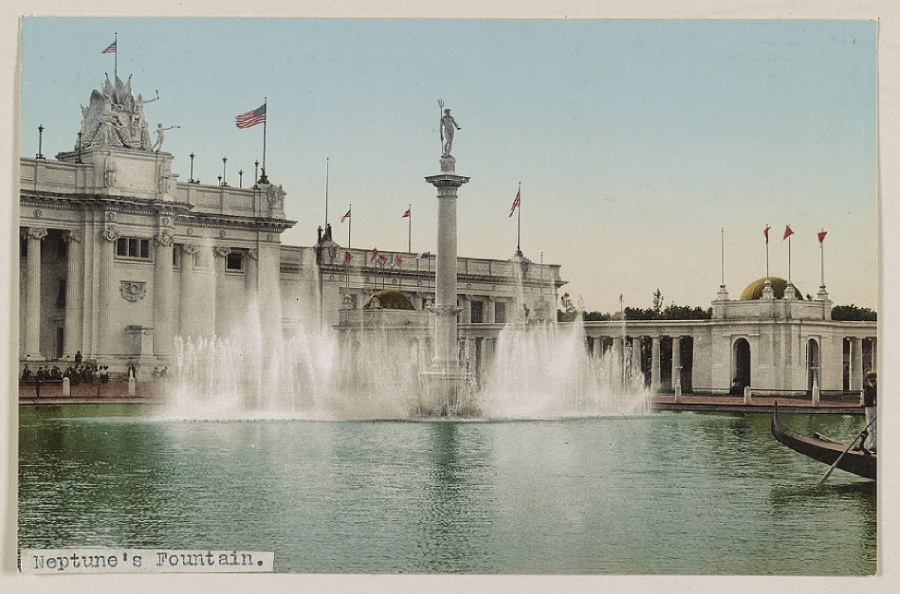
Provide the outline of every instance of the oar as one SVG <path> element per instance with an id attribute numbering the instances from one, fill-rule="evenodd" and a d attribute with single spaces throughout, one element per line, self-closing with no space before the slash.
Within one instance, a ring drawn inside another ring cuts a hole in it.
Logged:
<path id="1" fill-rule="evenodd" d="M 826 481 L 845 455 L 849 452 L 852 447 L 856 442 L 869 428 L 876 419 L 874 416 L 871 421 L 866 425 L 864 429 L 860 432 L 835 461 L 831 466 L 826 473 L 818 483 L 819 486 Z"/>

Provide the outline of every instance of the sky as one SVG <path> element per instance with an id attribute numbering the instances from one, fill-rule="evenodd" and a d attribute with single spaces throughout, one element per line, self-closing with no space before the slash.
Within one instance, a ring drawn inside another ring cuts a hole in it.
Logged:
<path id="1" fill-rule="evenodd" d="M 166 134 L 165 150 L 174 154 L 173 170 L 186 182 L 194 152 L 194 177 L 215 185 L 227 156 L 226 182 L 236 187 L 241 168 L 245 187 L 251 183 L 255 160 L 262 160 L 263 127 L 237 130 L 234 117 L 267 101 L 266 162 L 269 179 L 286 190 L 285 212 L 297 224 L 281 237 L 287 245 L 311 245 L 327 217 L 338 243 L 364 249 L 407 250 L 407 207 L 412 211 L 412 252 L 436 250 L 437 193 L 423 178 L 439 172 L 439 98 L 461 125 L 452 147 L 458 173 L 472 178 L 458 193 L 458 255 L 508 260 L 517 248 L 517 216 L 507 216 L 521 182 L 521 247 L 528 259 L 561 265 L 562 289 L 587 310 L 616 311 L 622 294 L 625 306 L 646 308 L 659 288 L 665 304 L 708 307 L 723 280 L 732 298 L 766 272 L 765 226 L 770 225 L 769 274 L 788 278 L 789 257 L 783 229 L 790 224 L 790 277 L 801 293 L 815 295 L 823 277 L 833 303 L 877 308 L 877 34 L 875 21 L 583 20 L 267 19 L 65 18 L 35 17 L 22 20 L 20 156 L 36 155 L 39 124 L 44 126 L 42 152 L 49 157 L 74 148 L 81 120 L 80 107 L 114 70 L 114 56 L 101 54 L 118 33 L 118 74 L 123 80 L 132 73 L 134 92 L 161 99 L 144 107 L 151 125 L 180 126 Z M 352 206 L 352 231 L 339 219 Z M 815 234 L 828 231 L 822 248 Z"/>

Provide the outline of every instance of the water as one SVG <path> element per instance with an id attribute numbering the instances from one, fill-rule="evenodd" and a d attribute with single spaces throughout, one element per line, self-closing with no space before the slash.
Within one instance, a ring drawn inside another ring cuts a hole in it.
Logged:
<path id="1" fill-rule="evenodd" d="M 20 408 L 19 546 L 26 548 L 92 546 L 274 550 L 276 571 L 309 573 L 698 574 L 864 575 L 876 570 L 876 493 L 874 484 L 837 471 L 824 486 L 815 486 L 827 467 L 784 448 L 770 436 L 768 415 L 727 416 L 680 413 L 527 421 L 179 421 L 123 408 L 69 405 Z M 859 429 L 859 417 L 820 415 L 784 415 L 788 424 L 805 433 L 817 431 L 839 438 L 852 437 Z"/>
<path id="2" fill-rule="evenodd" d="M 419 395 L 425 392 L 418 373 L 430 365 L 431 355 L 426 345 L 378 328 L 347 335 L 305 320 L 293 326 L 286 337 L 260 335 L 257 316 L 248 315 L 237 332 L 225 338 L 176 338 L 174 378 L 168 394 L 167 416 L 184 419 L 297 419 L 318 420 L 405 419 L 419 417 Z M 621 354 L 613 349 L 594 357 L 585 350 L 586 337 L 582 322 L 562 327 L 554 324 L 509 324 L 501 331 L 479 384 L 471 377 L 469 399 L 486 419 L 536 419 L 646 413 L 647 394 L 642 375 L 626 371 Z"/>

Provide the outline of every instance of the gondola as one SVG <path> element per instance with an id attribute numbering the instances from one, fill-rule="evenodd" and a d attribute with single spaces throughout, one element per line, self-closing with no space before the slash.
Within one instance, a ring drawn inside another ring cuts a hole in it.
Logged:
<path id="1" fill-rule="evenodd" d="M 796 433 L 781 423 L 778 413 L 778 407 L 776 402 L 771 425 L 772 434 L 778 441 L 790 448 L 802 454 L 826 464 L 832 465 L 840 458 L 836 467 L 862 477 L 876 480 L 877 458 L 875 453 L 864 450 L 848 449 L 848 444 L 831 440 L 817 434 L 813 436 L 806 436 Z"/>

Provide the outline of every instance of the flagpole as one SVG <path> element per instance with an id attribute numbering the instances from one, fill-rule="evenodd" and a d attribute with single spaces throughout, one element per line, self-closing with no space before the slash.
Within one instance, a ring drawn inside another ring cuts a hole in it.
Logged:
<path id="1" fill-rule="evenodd" d="M 725 284 L 724 267 L 725 269 L 724 262 L 724 228 L 721 228 L 721 283 L 723 287 Z"/>
<path id="2" fill-rule="evenodd" d="M 766 229 L 766 279 L 768 282 L 769 276 L 769 248 L 768 231 L 769 227 L 767 224 Z"/>
<path id="3" fill-rule="evenodd" d="M 411 213 L 411 203 L 408 208 L 409 217 L 408 228 L 408 252 L 411 253 L 411 222 L 412 218 Z"/>
<path id="4" fill-rule="evenodd" d="M 267 124 L 267 97 L 264 97 L 264 109 L 266 117 L 263 121 L 264 128 L 263 129 L 263 145 L 262 168 L 261 170 L 262 174 L 259 180 L 260 183 L 269 183 L 266 174 L 266 146 Z"/>
<path id="5" fill-rule="evenodd" d="M 325 200 L 325 227 L 327 230 L 328 220 L 328 202 L 329 180 L 329 159 L 330 158 L 326 157 L 326 177 Z"/>
<path id="6" fill-rule="evenodd" d="M 118 53 L 117 36 L 117 32 L 115 32 L 115 37 L 114 42 L 115 46 L 114 57 L 114 77 L 116 80 L 118 79 L 117 74 L 117 57 Z"/>
<path id="7" fill-rule="evenodd" d="M 791 242 L 790 235 L 788 236 L 789 248 L 789 266 L 788 283 L 790 286 L 791 282 Z"/>
<path id="8" fill-rule="evenodd" d="M 350 249 L 351 243 L 352 221 L 352 202 L 349 206 L 348 211 L 350 214 L 348 226 L 348 249 Z"/>
<path id="9" fill-rule="evenodd" d="M 520 237 L 521 239 L 521 199 L 517 207 L 518 212 L 517 219 L 517 255 L 522 255 L 520 244 L 521 244 Z M 520 196 L 521 188 L 521 182 L 519 182 L 519 186 L 517 196 L 521 197 Z"/>
<path id="10" fill-rule="evenodd" d="M 823 287 L 825 286 L 824 279 L 824 236 L 820 235 L 820 252 L 821 274 L 821 286 Z M 824 233 L 824 228 L 822 230 Z"/>

